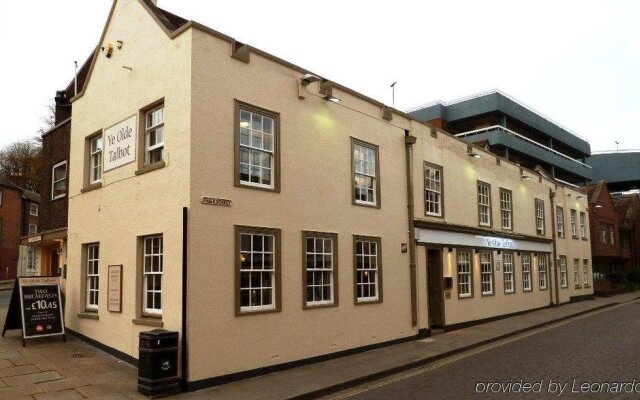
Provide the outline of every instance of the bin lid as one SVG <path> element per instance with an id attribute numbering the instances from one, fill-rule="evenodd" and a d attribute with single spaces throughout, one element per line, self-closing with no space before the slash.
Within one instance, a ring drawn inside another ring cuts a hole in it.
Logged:
<path id="1" fill-rule="evenodd" d="M 170 331 L 163 329 L 155 329 L 138 333 L 140 338 L 153 339 L 159 339 L 174 338 L 178 337 L 178 332 L 174 331 Z"/>

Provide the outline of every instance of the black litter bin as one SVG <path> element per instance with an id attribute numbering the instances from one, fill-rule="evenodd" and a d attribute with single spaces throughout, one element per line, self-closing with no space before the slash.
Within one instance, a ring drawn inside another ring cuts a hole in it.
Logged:
<path id="1" fill-rule="evenodd" d="M 174 394 L 180 392 L 177 366 L 178 346 L 178 332 L 173 332 L 161 329 L 156 329 L 149 331 L 139 333 L 139 354 L 138 377 L 138 391 L 143 394 L 149 396 L 164 396 Z"/>

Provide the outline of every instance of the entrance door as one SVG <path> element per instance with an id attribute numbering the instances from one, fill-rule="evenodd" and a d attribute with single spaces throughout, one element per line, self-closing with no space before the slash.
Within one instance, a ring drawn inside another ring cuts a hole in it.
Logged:
<path id="1" fill-rule="evenodd" d="M 441 250 L 435 249 L 427 249 L 427 263 L 428 297 L 428 309 L 429 327 L 440 328 L 444 326 L 444 307 L 443 284 L 442 255 Z"/>
<path id="2" fill-rule="evenodd" d="M 59 249 L 57 248 L 53 248 L 50 252 L 50 275 L 54 276 L 58 276 L 60 275 L 59 266 Z"/>

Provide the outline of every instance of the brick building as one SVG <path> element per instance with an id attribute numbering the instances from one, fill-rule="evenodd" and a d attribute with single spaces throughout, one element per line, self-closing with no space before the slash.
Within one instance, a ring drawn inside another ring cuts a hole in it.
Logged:
<path id="1" fill-rule="evenodd" d="M 636 193 L 627 193 L 625 194 L 612 195 L 613 202 L 618 215 L 621 255 L 626 261 L 623 270 L 628 271 L 632 269 L 640 269 L 640 194 Z"/>
<path id="2" fill-rule="evenodd" d="M 45 276 L 50 275 L 56 276 L 63 275 L 66 262 L 66 247 L 68 210 L 67 181 L 70 166 L 69 162 L 71 119 L 71 106 L 70 99 L 76 94 L 76 80 L 72 80 L 66 88 L 57 92 L 55 99 L 55 126 L 42 135 L 42 151 L 41 182 L 39 191 L 41 196 L 40 213 L 40 228 L 36 233 L 28 231 L 21 244 L 32 247 L 28 252 L 36 252 L 37 271 L 31 273 Z M 81 90 L 88 68 L 88 62 L 79 70 L 77 80 L 77 90 Z"/>
<path id="3" fill-rule="evenodd" d="M 629 259 L 629 252 L 621 252 L 620 237 L 620 228 L 619 217 L 612 198 L 604 181 L 599 181 L 597 184 L 585 187 L 589 201 L 589 215 L 590 223 L 594 281 L 594 291 L 601 294 L 617 290 L 620 283 L 625 273 L 625 267 Z"/>

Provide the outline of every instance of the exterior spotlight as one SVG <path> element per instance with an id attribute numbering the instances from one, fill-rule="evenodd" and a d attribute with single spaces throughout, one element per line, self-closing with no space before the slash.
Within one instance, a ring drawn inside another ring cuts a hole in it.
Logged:
<path id="1" fill-rule="evenodd" d="M 470 152 L 469 151 L 468 156 L 473 158 L 478 159 L 482 158 L 483 157 L 479 154 L 474 152 Z"/>
<path id="2" fill-rule="evenodd" d="M 306 74 L 301 77 L 301 83 L 305 86 L 310 84 L 319 80 L 320 78 L 312 74 Z"/>
<path id="3" fill-rule="evenodd" d="M 523 175 L 522 174 L 521 179 L 526 180 L 531 180 L 532 178 L 532 177 L 527 175 Z"/>
<path id="4" fill-rule="evenodd" d="M 598 204 L 593 208 L 599 209 L 597 208 L 602 208 L 603 206 L 599 204 Z"/>
<path id="5" fill-rule="evenodd" d="M 579 200 L 586 198 L 584 196 L 580 195 L 575 198 Z"/>
<path id="6" fill-rule="evenodd" d="M 567 197 L 571 197 L 573 195 L 571 193 L 567 193 Z"/>
<path id="7" fill-rule="evenodd" d="M 331 95 L 327 95 L 323 97 L 324 100 L 332 102 L 337 103 L 341 102 L 341 99 L 335 96 Z"/>

